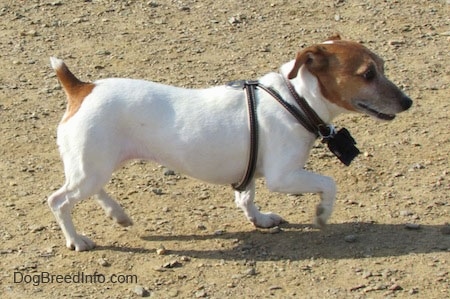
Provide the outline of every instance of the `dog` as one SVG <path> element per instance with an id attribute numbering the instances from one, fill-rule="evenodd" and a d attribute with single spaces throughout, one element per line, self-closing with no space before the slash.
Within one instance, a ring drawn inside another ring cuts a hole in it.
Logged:
<path id="1" fill-rule="evenodd" d="M 71 216 L 74 204 L 93 195 L 108 216 L 122 226 L 132 225 L 132 221 L 119 204 L 105 192 L 104 188 L 114 171 L 125 162 L 134 159 L 150 160 L 200 180 L 215 184 L 233 184 L 245 174 L 249 153 L 249 126 L 245 92 L 225 85 L 201 89 L 187 89 L 141 80 L 122 78 L 101 79 L 92 83 L 83 82 L 77 79 L 62 60 L 50 57 L 51 64 L 66 94 L 68 101 L 67 108 L 57 130 L 57 142 L 63 163 L 66 180 L 63 186 L 48 198 L 48 203 L 65 237 L 67 248 L 78 251 L 91 250 L 96 244 L 87 237 L 76 232 Z M 410 108 L 412 100 L 384 76 L 384 61 L 362 44 L 335 36 L 324 42 L 307 47 L 298 52 L 295 59 L 281 66 L 280 71 L 264 75 L 258 82 L 273 89 L 291 106 L 298 106 L 287 86 L 288 81 L 323 121 L 329 123 L 338 115 L 345 112 L 358 112 L 383 120 L 393 120 L 396 114 Z M 300 124 L 267 93 L 257 88 L 256 96 L 259 136 L 255 173 L 243 191 L 235 191 L 235 203 L 256 227 L 268 228 L 279 224 L 284 220 L 277 214 L 260 212 L 254 203 L 255 191 L 255 178 L 264 177 L 269 191 L 293 194 L 319 193 L 321 200 L 316 209 L 315 223 L 322 227 L 331 215 L 336 195 L 336 184 L 332 178 L 308 171 L 303 168 L 317 136 Z"/>

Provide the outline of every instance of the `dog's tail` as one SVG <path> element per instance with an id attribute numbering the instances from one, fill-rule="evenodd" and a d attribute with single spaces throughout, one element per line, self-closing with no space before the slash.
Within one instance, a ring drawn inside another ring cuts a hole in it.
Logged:
<path id="1" fill-rule="evenodd" d="M 50 60 L 52 68 L 54 69 L 59 80 L 63 88 L 66 93 L 68 100 L 68 105 L 66 113 L 63 119 L 63 123 L 67 120 L 77 112 L 86 96 L 90 94 L 95 86 L 93 83 L 88 83 L 80 81 L 68 68 L 64 62 L 60 59 L 51 56 Z"/>

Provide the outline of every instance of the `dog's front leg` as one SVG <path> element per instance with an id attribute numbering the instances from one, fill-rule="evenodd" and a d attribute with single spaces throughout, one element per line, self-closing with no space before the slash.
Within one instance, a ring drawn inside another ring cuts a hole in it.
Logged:
<path id="1" fill-rule="evenodd" d="M 240 192 L 235 190 L 235 202 L 237 206 L 243 210 L 245 215 L 249 221 L 253 223 L 257 227 L 261 227 L 266 228 L 275 226 L 284 221 L 280 216 L 273 213 L 261 213 L 255 205 L 253 201 L 255 197 L 255 180 L 252 180 L 248 186 L 246 190 Z"/>
<path id="2" fill-rule="evenodd" d="M 270 191 L 293 194 L 314 193 L 320 193 L 321 201 L 316 208 L 316 213 L 314 221 L 315 225 L 320 227 L 324 227 L 328 219 L 332 214 L 336 193 L 336 184 L 332 178 L 307 171 L 303 169 L 298 169 L 283 175 L 266 176 L 267 181 L 267 185 Z"/>

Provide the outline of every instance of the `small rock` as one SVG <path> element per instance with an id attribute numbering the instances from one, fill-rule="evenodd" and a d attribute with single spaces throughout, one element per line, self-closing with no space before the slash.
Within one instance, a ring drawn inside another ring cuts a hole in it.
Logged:
<path id="1" fill-rule="evenodd" d="M 373 157 L 373 154 L 370 153 L 366 151 L 363 153 L 364 157 L 368 158 L 366 157 Z"/>
<path id="2" fill-rule="evenodd" d="M 372 272 L 368 271 L 367 271 L 363 273 L 362 277 L 366 279 L 367 278 L 371 277 L 372 276 Z"/>
<path id="3" fill-rule="evenodd" d="M 414 164 L 407 170 L 411 172 L 417 170 L 421 169 L 425 169 L 425 166 L 419 163 L 416 163 Z"/>
<path id="4" fill-rule="evenodd" d="M 231 25 L 235 25 L 241 23 L 242 21 L 240 17 L 241 16 L 232 16 L 234 17 L 230 17 L 228 20 L 228 21 Z"/>
<path id="5" fill-rule="evenodd" d="M 106 50 L 98 50 L 96 53 L 97 55 L 106 56 L 110 55 L 111 53 L 110 51 Z"/>
<path id="6" fill-rule="evenodd" d="M 139 296 L 142 297 L 148 297 L 150 294 L 151 293 L 142 286 L 138 285 L 136 285 L 133 289 L 133 293 L 134 293 Z"/>
<path id="7" fill-rule="evenodd" d="M 34 37 L 38 36 L 38 34 L 36 30 L 30 30 L 21 34 L 25 36 L 30 36 Z"/>
<path id="8" fill-rule="evenodd" d="M 166 263 L 161 267 L 168 269 L 166 268 L 170 268 L 169 269 L 182 267 L 182 263 L 178 262 L 180 261 L 174 260 Z"/>
<path id="9" fill-rule="evenodd" d="M 411 295 L 416 294 L 419 292 L 418 289 L 419 288 L 413 288 L 409 290 L 409 294 Z"/>
<path id="10" fill-rule="evenodd" d="M 206 230 L 207 229 L 205 225 L 203 224 L 198 224 L 197 227 L 197 229 L 202 230 Z"/>
<path id="11" fill-rule="evenodd" d="M 178 10 L 183 11 L 190 11 L 190 7 L 186 6 L 182 6 L 178 8 L 180 9 Z"/>
<path id="12" fill-rule="evenodd" d="M 205 200 L 209 198 L 210 197 L 209 193 L 205 192 L 204 192 L 197 198 L 200 200 Z"/>
<path id="13" fill-rule="evenodd" d="M 270 286 L 269 289 L 270 291 L 275 290 L 280 290 L 283 288 L 281 286 L 273 285 L 274 286 Z"/>
<path id="14" fill-rule="evenodd" d="M 214 235 L 219 236 L 219 235 L 223 235 L 225 231 L 223 230 L 216 230 L 214 233 Z"/>
<path id="15" fill-rule="evenodd" d="M 164 176 L 171 176 L 175 175 L 175 171 L 172 170 L 164 167 L 162 170 Z"/>
<path id="16" fill-rule="evenodd" d="M 270 228 L 269 231 L 270 234 L 276 234 L 282 232 L 282 229 L 278 226 L 277 226 Z"/>
<path id="17" fill-rule="evenodd" d="M 357 239 L 356 235 L 351 235 L 353 234 L 349 235 L 348 235 L 344 237 L 344 240 L 349 243 L 353 243 L 357 241 Z"/>
<path id="18" fill-rule="evenodd" d="M 45 229 L 45 226 L 37 225 L 30 227 L 30 231 L 33 233 L 35 233 L 41 231 Z"/>
<path id="19" fill-rule="evenodd" d="M 178 290 L 169 290 L 167 293 L 168 297 L 174 298 L 178 296 L 179 292 Z"/>
<path id="20" fill-rule="evenodd" d="M 399 212 L 400 216 L 403 216 L 404 217 L 413 215 L 413 212 L 406 210 L 402 210 Z"/>
<path id="21" fill-rule="evenodd" d="M 389 43 L 390 46 L 398 47 L 399 46 L 405 44 L 405 42 L 400 40 L 390 40 Z"/>
<path id="22" fill-rule="evenodd" d="M 167 252 L 166 248 L 162 245 L 161 245 L 156 249 L 156 253 L 159 255 L 165 255 Z"/>
<path id="23" fill-rule="evenodd" d="M 98 264 L 104 267 L 108 267 L 112 265 L 104 258 L 101 258 L 97 260 Z"/>
<path id="24" fill-rule="evenodd" d="M 187 256 L 182 256 L 180 257 L 181 261 L 187 262 L 191 261 L 191 258 Z"/>
<path id="25" fill-rule="evenodd" d="M 252 268 L 250 268 L 244 273 L 248 276 L 253 276 L 257 274 L 256 270 L 253 266 Z"/>
<path id="26" fill-rule="evenodd" d="M 406 223 L 405 226 L 406 229 L 412 230 L 416 230 L 420 229 L 420 224 L 412 223 Z"/>
<path id="27" fill-rule="evenodd" d="M 163 193 L 162 189 L 160 188 L 154 188 L 153 187 L 152 192 L 157 195 L 162 195 Z"/>
<path id="28" fill-rule="evenodd" d="M 394 291 L 402 290 L 403 288 L 399 285 L 395 283 L 389 287 L 389 290 Z"/>
<path id="29" fill-rule="evenodd" d="M 203 290 L 199 290 L 195 292 L 195 297 L 198 298 L 202 298 L 207 297 L 207 295 L 206 291 L 202 289 Z"/>

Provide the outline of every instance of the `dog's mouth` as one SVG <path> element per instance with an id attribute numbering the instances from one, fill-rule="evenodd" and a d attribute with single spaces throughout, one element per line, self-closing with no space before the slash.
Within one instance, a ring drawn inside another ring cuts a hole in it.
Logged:
<path id="1" fill-rule="evenodd" d="M 386 120 L 389 121 L 394 119 L 395 118 L 395 114 L 386 114 L 379 111 L 361 102 L 356 102 L 357 106 L 362 109 L 362 111 L 369 115 L 370 115 L 382 120 Z"/>

